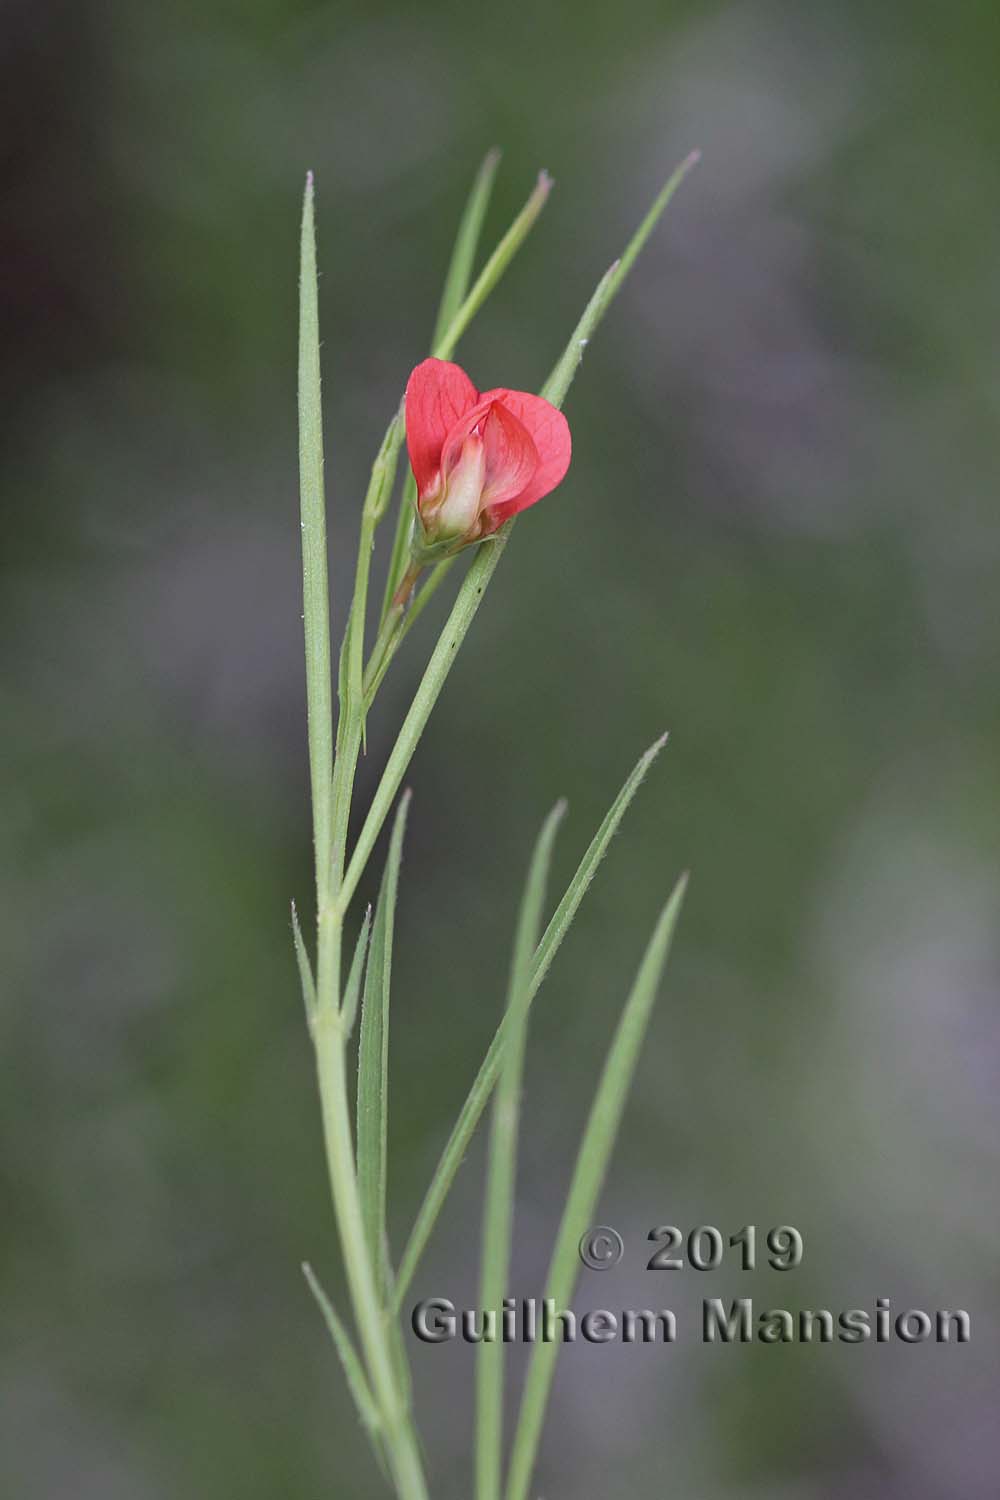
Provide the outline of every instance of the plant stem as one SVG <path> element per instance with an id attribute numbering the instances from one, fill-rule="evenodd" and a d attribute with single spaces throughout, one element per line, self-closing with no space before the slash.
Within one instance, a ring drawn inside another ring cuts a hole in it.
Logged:
<path id="1" fill-rule="evenodd" d="M 403 619 L 403 609 L 393 604 L 378 635 L 364 674 L 364 690 L 366 711 L 371 704 L 397 647 Z"/>
<path id="2" fill-rule="evenodd" d="M 417 1440 L 407 1409 L 400 1397 L 364 1233 L 351 1137 L 344 1037 L 338 1016 L 327 1011 L 316 1019 L 316 1053 L 326 1151 L 333 1200 L 352 1303 L 375 1399 L 378 1405 L 386 1454 L 399 1500 L 429 1500 Z"/>

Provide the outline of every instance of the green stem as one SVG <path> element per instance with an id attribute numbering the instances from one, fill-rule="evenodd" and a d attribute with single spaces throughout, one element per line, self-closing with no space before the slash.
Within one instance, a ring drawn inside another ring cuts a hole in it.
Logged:
<path id="1" fill-rule="evenodd" d="M 389 615 L 398 582 L 404 571 L 409 553 L 417 495 L 416 482 L 411 470 L 404 479 L 391 552 L 386 577 L 379 627 L 380 635 Z"/>
<path id="2" fill-rule="evenodd" d="M 436 565 L 406 611 L 388 616 L 380 632 L 364 675 L 365 709 L 369 709 L 391 663 L 406 637 L 458 558 L 457 554 L 445 559 Z"/>
<path id="3" fill-rule="evenodd" d="M 417 1439 L 408 1411 L 399 1394 L 392 1358 L 365 1238 L 351 1137 L 344 1037 L 338 1016 L 327 1009 L 316 1021 L 316 1054 L 326 1150 L 332 1194 L 352 1302 L 374 1394 L 378 1406 L 387 1459 L 399 1500 L 429 1500 Z"/>
<path id="4" fill-rule="evenodd" d="M 363 686 L 366 712 L 370 707 L 391 661 L 394 656 L 402 637 L 403 609 L 393 606 L 389 612 L 380 631 L 365 671 Z"/>

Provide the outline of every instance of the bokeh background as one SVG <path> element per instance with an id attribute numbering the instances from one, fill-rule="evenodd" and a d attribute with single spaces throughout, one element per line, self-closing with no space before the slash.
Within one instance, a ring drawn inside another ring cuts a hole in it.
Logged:
<path id="1" fill-rule="evenodd" d="M 396 1251 L 497 1020 L 519 883 L 538 821 L 560 793 L 571 802 L 555 878 L 564 880 L 638 753 L 665 727 L 673 736 L 613 849 L 533 1014 L 513 1291 L 538 1294 L 575 1142 L 618 1007 L 661 900 L 681 868 L 694 871 L 682 928 L 599 1214 L 626 1237 L 623 1267 L 582 1281 L 577 1307 L 669 1305 L 688 1321 L 702 1296 L 754 1294 L 759 1305 L 967 1307 L 971 1346 L 703 1349 L 693 1332 L 672 1349 L 575 1348 L 562 1358 L 536 1492 L 552 1498 L 652 1494 L 703 1500 L 984 1500 L 999 1492 L 996 1372 L 1000 912 L 997 513 L 1000 13 L 984 3 L 586 0 L 516 8 L 364 3 L 141 4 L 6 0 L 2 42 L 2 747 L 0 922 L 3 955 L 0 1492 L 14 1500 L 232 1500 L 383 1494 L 298 1263 L 309 1256 L 342 1299 L 287 913 L 311 888 L 301 641 L 294 409 L 297 227 L 304 169 L 317 171 L 334 606 L 342 620 L 366 467 L 409 368 L 425 351 L 453 228 L 477 160 L 494 143 L 506 151 L 486 238 L 498 236 L 542 165 L 558 180 L 543 222 L 460 350 L 479 384 L 539 385 L 592 287 L 675 162 L 697 145 L 705 154 L 589 352 L 569 403 L 576 457 L 567 484 L 521 525 L 411 769 L 414 796 L 399 918 L 392 1054 L 391 1223 Z M 647 1229 L 661 1222 L 800 1226 L 807 1258 L 792 1276 L 645 1272 Z M 459 1345 L 413 1352 L 435 1497 L 468 1496 L 472 1350 Z M 482 1174 L 473 1151 L 413 1290 L 474 1306 Z M 435 631 L 431 610 L 399 659 L 373 717 L 360 792 L 369 794 Z"/>

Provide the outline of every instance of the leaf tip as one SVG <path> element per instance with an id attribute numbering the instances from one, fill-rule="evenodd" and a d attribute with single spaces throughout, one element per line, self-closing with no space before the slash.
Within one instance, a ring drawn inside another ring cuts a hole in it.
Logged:
<path id="1" fill-rule="evenodd" d="M 302 217 L 303 253 L 308 239 L 314 235 L 313 223 L 314 219 L 314 177 L 311 169 L 306 175 L 303 198 Z"/>
<path id="2" fill-rule="evenodd" d="M 666 730 L 660 735 L 647 750 L 643 758 L 647 765 L 651 763 L 668 742 L 670 737 L 670 731 Z"/>

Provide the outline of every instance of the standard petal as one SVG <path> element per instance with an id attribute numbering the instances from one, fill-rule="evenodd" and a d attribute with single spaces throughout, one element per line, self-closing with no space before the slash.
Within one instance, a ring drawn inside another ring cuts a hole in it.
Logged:
<path id="1" fill-rule="evenodd" d="M 449 362 L 428 358 L 415 367 L 408 380 L 405 398 L 405 419 L 408 452 L 419 492 L 422 496 L 434 487 L 441 467 L 442 450 L 447 436 L 462 416 L 479 401 L 478 391 L 460 366 Z"/>
<path id="2" fill-rule="evenodd" d="M 527 431 L 538 453 L 538 465 L 525 487 L 519 494 L 494 504 L 491 509 L 499 524 L 536 502 L 559 484 L 568 470 L 572 447 L 569 426 L 563 414 L 543 398 L 529 393 L 497 388 L 482 395 L 479 405 L 495 400 L 515 416 Z"/>

